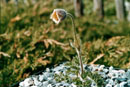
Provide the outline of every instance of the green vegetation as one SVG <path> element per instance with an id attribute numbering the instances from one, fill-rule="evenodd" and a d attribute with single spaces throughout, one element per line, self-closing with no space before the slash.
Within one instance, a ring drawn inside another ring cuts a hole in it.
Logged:
<path id="1" fill-rule="evenodd" d="M 19 0 L 18 5 L 11 2 L 7 3 L 2 3 L 0 7 L 1 14 L 0 21 L 0 87 L 6 87 L 23 79 L 43 69 L 48 66 L 56 65 L 65 61 L 74 61 L 74 56 L 75 58 L 76 53 L 69 45 L 69 39 L 72 39 L 72 31 L 71 21 L 68 19 L 58 25 L 54 24 L 49 18 L 54 8 L 63 8 L 74 15 L 73 5 L 73 1 L 63 2 L 65 1 L 60 1 L 57 3 L 52 0 L 39 0 L 35 5 L 31 2 L 25 3 L 21 0 Z M 94 63 L 97 64 L 103 64 L 107 66 L 113 66 L 119 68 L 130 68 L 130 26 L 129 22 L 125 21 L 124 22 L 120 22 L 116 20 L 114 4 L 114 0 L 105 0 L 105 16 L 104 20 L 99 20 L 97 16 L 92 13 L 93 7 L 92 1 L 84 1 L 85 7 L 85 16 L 78 18 L 75 17 L 76 28 L 80 35 L 82 43 L 83 52 L 82 57 L 83 55 L 83 62 L 86 64 L 90 64 L 93 60 L 97 58 L 98 55 L 103 54 L 103 56 Z M 91 74 L 86 74 L 91 76 Z"/>
<path id="2" fill-rule="evenodd" d="M 89 87 L 91 84 L 93 79 L 94 82 L 96 82 L 97 87 L 100 87 L 102 85 L 103 86 L 104 85 L 103 80 L 100 75 L 96 72 L 92 73 L 93 72 L 87 71 L 85 70 L 83 75 L 82 73 L 82 77 L 83 81 L 81 81 L 81 78 L 80 80 L 78 73 L 79 75 L 79 72 L 80 68 L 78 67 L 79 63 L 78 61 L 78 57 L 76 57 L 71 61 L 73 62 L 69 62 L 64 65 L 68 66 L 72 68 L 67 69 L 66 73 L 68 74 L 64 75 L 65 74 L 61 73 L 58 75 L 56 73 L 55 78 L 57 82 L 62 82 L 63 81 L 69 83 L 70 83 L 74 82 L 77 86 L 81 86 L 82 83 L 82 87 Z M 67 75 L 74 75 L 71 79 L 70 76 Z M 91 81 L 90 79 L 91 77 Z"/>

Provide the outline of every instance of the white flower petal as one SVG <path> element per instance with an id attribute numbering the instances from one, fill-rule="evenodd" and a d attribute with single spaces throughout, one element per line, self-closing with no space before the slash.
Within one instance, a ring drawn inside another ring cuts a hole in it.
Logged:
<path id="1" fill-rule="evenodd" d="M 57 24 L 58 24 L 63 20 L 67 17 L 66 16 L 67 12 L 63 9 L 54 9 L 53 13 L 51 15 L 50 19 L 51 19 Z"/>

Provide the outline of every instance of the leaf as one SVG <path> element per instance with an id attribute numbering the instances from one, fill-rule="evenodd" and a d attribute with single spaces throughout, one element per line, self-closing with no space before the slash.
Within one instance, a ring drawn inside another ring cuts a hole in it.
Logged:
<path id="1" fill-rule="evenodd" d="M 14 23 L 15 22 L 21 20 L 21 17 L 19 16 L 15 16 L 17 17 L 12 18 L 10 22 Z"/>
<path id="2" fill-rule="evenodd" d="M 89 50 L 92 44 L 90 42 L 86 42 L 85 45 L 85 47 Z"/>
<path id="3" fill-rule="evenodd" d="M 62 46 L 68 46 L 70 44 L 65 44 L 52 39 L 47 39 L 47 40 L 50 44 L 54 44 Z"/>
<path id="4" fill-rule="evenodd" d="M 48 48 L 50 43 L 51 46 L 52 45 L 57 45 L 61 46 L 64 50 L 69 50 L 70 49 L 69 44 L 70 43 L 65 44 L 52 39 L 43 39 L 45 40 L 40 40 L 36 42 L 39 43 L 41 42 L 44 43 L 45 47 Z"/>
<path id="5" fill-rule="evenodd" d="M 44 15 L 45 13 L 49 12 L 49 9 L 47 8 L 42 8 L 39 12 L 38 14 L 40 15 Z"/>
<path id="6" fill-rule="evenodd" d="M 49 44 L 47 40 L 45 38 L 44 43 L 45 47 L 48 48 L 49 46 Z"/>
<path id="7" fill-rule="evenodd" d="M 27 78 L 30 74 L 31 73 L 24 73 L 23 78 Z"/>
<path id="8" fill-rule="evenodd" d="M 47 39 L 47 41 L 51 44 L 55 44 L 61 46 L 61 48 L 65 50 L 69 50 L 70 49 L 69 44 L 70 43 L 65 44 L 52 39 Z"/>
<path id="9" fill-rule="evenodd" d="M 107 46 L 111 46 L 115 44 L 117 43 L 115 42 L 125 37 L 123 36 L 115 36 L 117 37 L 113 37 L 108 40 L 105 44 Z"/>
<path id="10" fill-rule="evenodd" d="M 39 58 L 37 61 L 37 62 L 42 64 L 45 65 L 46 65 L 50 63 L 51 62 L 47 60 L 43 60 L 43 58 Z"/>
<path id="11" fill-rule="evenodd" d="M 8 54 L 3 52 L 0 52 L 0 55 L 2 55 L 6 57 L 12 57 Z"/>
<path id="12" fill-rule="evenodd" d="M 31 32 L 30 31 L 26 31 L 25 30 L 24 35 L 29 36 L 31 35 Z"/>
<path id="13" fill-rule="evenodd" d="M 18 51 L 16 54 L 17 58 L 20 58 L 20 53 Z"/>
<path id="14" fill-rule="evenodd" d="M 104 55 L 105 54 L 101 54 L 99 55 L 91 62 L 90 63 L 90 64 L 94 64 L 97 60 L 101 59 Z"/>
<path id="15" fill-rule="evenodd" d="M 47 55 L 45 56 L 49 57 L 53 57 L 54 56 L 53 53 L 49 52 L 45 54 Z"/>
<path id="16" fill-rule="evenodd" d="M 130 62 L 128 63 L 124 65 L 123 64 L 123 68 L 130 68 Z"/>
<path id="17" fill-rule="evenodd" d="M 28 53 L 26 53 L 26 54 L 23 59 L 24 59 L 24 62 L 27 63 L 28 61 Z"/>

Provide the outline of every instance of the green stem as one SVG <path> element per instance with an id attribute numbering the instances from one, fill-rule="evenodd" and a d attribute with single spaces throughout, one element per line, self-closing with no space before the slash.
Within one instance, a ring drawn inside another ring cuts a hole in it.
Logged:
<path id="1" fill-rule="evenodd" d="M 75 49 L 78 55 L 80 65 L 81 69 L 81 74 L 83 74 L 83 70 L 84 72 L 83 67 L 83 66 L 81 54 L 81 44 L 78 42 L 77 33 L 75 29 L 75 25 L 73 16 L 69 13 L 67 13 L 67 17 L 68 15 L 70 17 L 72 22 L 72 25 L 73 29 L 72 27 L 73 31 L 74 38 L 74 42 L 75 44 L 75 41 L 78 46 L 77 48 L 75 45 Z"/>

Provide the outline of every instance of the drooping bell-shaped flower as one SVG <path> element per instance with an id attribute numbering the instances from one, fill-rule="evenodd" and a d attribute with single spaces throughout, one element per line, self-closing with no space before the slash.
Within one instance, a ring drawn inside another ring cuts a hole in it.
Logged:
<path id="1" fill-rule="evenodd" d="M 66 18 L 67 14 L 67 12 L 63 9 L 54 9 L 53 13 L 51 15 L 50 19 L 51 19 L 57 24 L 58 24 L 63 20 Z"/>
<path id="2" fill-rule="evenodd" d="M 81 74 L 84 72 L 83 67 L 82 59 L 81 54 L 81 45 L 78 41 L 78 38 L 76 34 L 75 25 L 73 15 L 72 15 L 63 9 L 54 9 L 53 13 L 51 15 L 50 19 L 51 19 L 57 24 L 58 24 L 67 17 L 67 16 L 71 18 L 72 22 L 73 29 L 72 27 L 73 31 L 74 39 L 74 44 L 77 43 L 76 44 L 78 45 L 74 45 L 73 44 L 73 43 L 71 43 L 73 48 L 75 48 L 76 51 L 79 59 L 79 61 L 81 68 Z"/>

